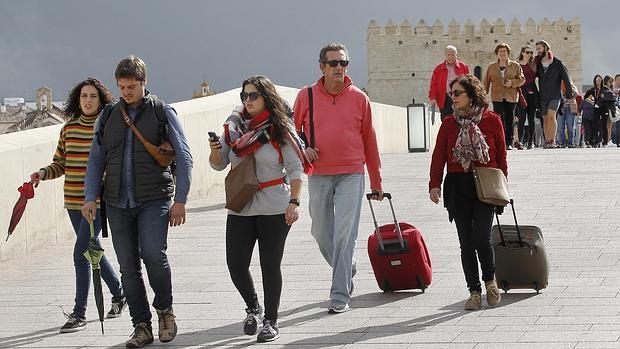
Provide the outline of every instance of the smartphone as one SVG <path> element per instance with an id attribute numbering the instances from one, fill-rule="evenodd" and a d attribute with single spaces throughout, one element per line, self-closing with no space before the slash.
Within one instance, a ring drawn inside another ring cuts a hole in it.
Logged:
<path id="1" fill-rule="evenodd" d="M 208 132 L 209 138 L 210 141 L 215 141 L 219 140 L 219 136 L 214 132 L 210 131 Z"/>

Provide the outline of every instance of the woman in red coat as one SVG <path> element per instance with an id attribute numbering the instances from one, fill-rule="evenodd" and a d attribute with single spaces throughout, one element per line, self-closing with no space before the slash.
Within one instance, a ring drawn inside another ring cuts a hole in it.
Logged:
<path id="1" fill-rule="evenodd" d="M 507 177 L 506 144 L 502 121 L 499 115 L 489 110 L 485 88 L 479 80 L 472 75 L 461 75 L 450 84 L 450 94 L 454 104 L 454 115 L 447 117 L 441 124 L 431 162 L 429 189 L 430 199 L 437 204 L 442 195 L 441 188 L 444 167 L 448 167 L 444 185 L 444 205 L 448 211 L 450 221 L 454 220 L 459 238 L 462 264 L 470 296 L 465 305 L 465 310 L 478 310 L 481 306 L 481 295 L 482 289 L 478 269 L 478 263 L 482 271 L 482 279 L 485 283 L 488 305 L 497 305 L 501 298 L 495 278 L 495 262 L 490 236 L 495 206 L 478 201 L 472 171 L 474 167 L 492 167 L 501 169 Z"/>

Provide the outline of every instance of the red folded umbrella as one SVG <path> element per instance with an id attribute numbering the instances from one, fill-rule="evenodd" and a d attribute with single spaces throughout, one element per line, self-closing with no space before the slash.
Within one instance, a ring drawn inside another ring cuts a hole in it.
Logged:
<path id="1" fill-rule="evenodd" d="M 17 189 L 20 193 L 20 196 L 17 201 L 13 209 L 8 230 L 8 234 L 6 242 L 15 229 L 22 216 L 26 206 L 28 199 L 34 198 L 34 188 L 32 182 L 24 182 L 22 186 Z"/>

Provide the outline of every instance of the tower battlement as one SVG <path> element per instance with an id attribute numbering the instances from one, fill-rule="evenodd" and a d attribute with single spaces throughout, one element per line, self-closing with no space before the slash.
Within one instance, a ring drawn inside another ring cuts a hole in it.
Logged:
<path id="1" fill-rule="evenodd" d="M 528 33 L 529 34 L 575 34 L 581 31 L 581 22 L 577 17 L 567 21 L 561 17 L 552 22 L 546 17 L 539 23 L 536 23 L 532 18 L 528 18 L 526 22 L 522 25 L 517 18 L 513 18 L 508 26 L 501 17 L 493 23 L 484 18 L 476 25 L 471 19 L 467 19 L 463 25 L 452 19 L 446 27 L 438 18 L 429 27 L 423 18 L 413 27 L 406 18 L 401 24 L 396 24 L 390 19 L 382 28 L 375 20 L 371 20 L 368 26 L 368 36 L 384 37 L 385 36 L 447 36 L 472 35 L 499 34 L 512 35 Z"/>

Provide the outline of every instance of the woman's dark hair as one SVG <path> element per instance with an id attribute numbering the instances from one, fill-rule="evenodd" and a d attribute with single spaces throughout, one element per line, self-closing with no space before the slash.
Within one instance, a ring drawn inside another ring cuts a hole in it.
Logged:
<path id="1" fill-rule="evenodd" d="M 523 60 L 524 56 L 524 52 L 528 50 L 528 49 L 533 51 L 533 49 L 529 46 L 525 46 L 521 47 L 520 53 L 518 57 L 519 62 L 520 61 Z M 533 61 L 534 56 L 533 54 L 530 58 L 528 63 L 534 62 Z"/>
<path id="2" fill-rule="evenodd" d="M 597 74 L 596 74 L 593 79 L 593 87 L 596 89 L 600 89 L 602 90 L 603 85 L 604 87 L 603 77 L 601 75 Z M 598 79 L 596 78 L 600 78 L 601 79 L 601 83 L 600 86 L 597 86 L 596 80 Z"/>
<path id="3" fill-rule="evenodd" d="M 266 77 L 261 75 L 257 75 L 248 78 L 242 82 L 242 92 L 246 85 L 250 84 L 254 85 L 265 100 L 265 107 L 271 111 L 270 119 L 274 126 L 271 134 L 271 138 L 283 146 L 285 143 L 285 136 L 284 132 L 289 132 L 293 127 L 286 111 L 286 103 L 278 94 L 273 83 Z"/>
<path id="4" fill-rule="evenodd" d="M 111 92 L 102 82 L 95 78 L 89 77 L 72 88 L 67 98 L 63 111 L 66 116 L 73 118 L 79 118 L 82 112 L 80 106 L 80 97 L 82 88 L 87 85 L 94 86 L 98 92 L 100 103 L 99 110 L 103 109 L 105 105 L 113 101 L 114 97 Z"/>
<path id="5" fill-rule="evenodd" d="M 484 109 L 488 107 L 489 103 L 486 96 L 486 91 L 484 85 L 475 76 L 470 74 L 460 75 L 455 79 L 451 81 L 449 86 L 451 90 L 455 83 L 459 83 L 463 88 L 471 100 L 472 107 L 481 107 Z"/>
<path id="6" fill-rule="evenodd" d="M 521 50 L 518 58 L 519 63 L 524 57 L 524 52 L 528 50 L 534 51 L 532 47 L 528 45 L 521 47 Z M 537 68 L 534 60 L 534 56 L 533 53 L 530 57 L 528 62 L 527 63 L 534 72 L 536 72 L 536 68 Z"/>
<path id="7" fill-rule="evenodd" d="M 614 79 L 611 76 L 607 75 L 603 78 L 603 86 L 606 87 L 608 86 L 609 82 L 613 82 Z"/>

